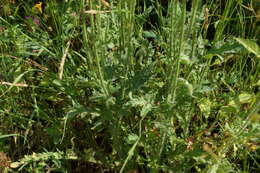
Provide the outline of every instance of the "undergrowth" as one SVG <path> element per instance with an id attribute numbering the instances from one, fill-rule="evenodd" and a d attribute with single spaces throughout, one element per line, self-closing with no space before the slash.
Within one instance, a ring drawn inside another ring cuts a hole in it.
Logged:
<path id="1" fill-rule="evenodd" d="M 201 172 L 210 173 L 233 172 L 251 173 L 260 171 L 260 128 L 259 119 L 260 97 L 259 92 L 260 82 L 259 75 L 260 71 L 259 24 L 260 1 L 246 0 L 209 1 L 195 0 L 145 0 L 111 1 L 68 0 L 64 1 L 52 0 L 39 1 L 1 0 L 0 9 L 0 172 L 125 172 L 129 173 L 146 172 Z"/>

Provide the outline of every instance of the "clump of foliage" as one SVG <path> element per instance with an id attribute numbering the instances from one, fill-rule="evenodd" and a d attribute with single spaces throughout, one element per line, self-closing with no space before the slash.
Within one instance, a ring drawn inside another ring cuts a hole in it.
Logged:
<path id="1" fill-rule="evenodd" d="M 260 84 L 259 75 L 260 59 L 259 36 L 259 12 L 258 1 L 246 0 L 209 1 L 195 0 L 154 0 L 150 1 L 132 0 L 125 1 L 107 0 L 81 0 L 9 1 L 5 0 L 0 6 L 0 153 L 0 170 L 7 172 L 87 172 L 208 172 L 212 173 L 225 172 L 260 172 L 259 138 L 260 132 L 259 115 L 260 99 L 259 90 Z"/>

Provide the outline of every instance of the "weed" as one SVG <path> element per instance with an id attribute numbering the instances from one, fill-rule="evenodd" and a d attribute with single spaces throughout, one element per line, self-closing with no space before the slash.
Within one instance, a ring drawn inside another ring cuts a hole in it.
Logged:
<path id="1" fill-rule="evenodd" d="M 252 0 L 244 1 L 226 0 L 228 1 L 174 0 L 165 1 L 159 0 L 147 1 L 131 0 L 127 1 L 105 0 L 96 1 L 84 0 L 71 0 L 67 1 L 48 0 L 44 1 L 5 1 L 0 6 L 0 147 L 0 170 L 7 172 L 209 172 L 259 172 L 259 96 L 259 60 L 260 54 L 258 32 L 258 6 Z"/>

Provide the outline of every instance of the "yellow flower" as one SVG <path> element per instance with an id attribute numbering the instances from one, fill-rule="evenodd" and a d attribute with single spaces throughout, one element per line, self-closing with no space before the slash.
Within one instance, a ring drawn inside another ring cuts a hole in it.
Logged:
<path id="1" fill-rule="evenodd" d="M 40 1 L 34 5 L 33 10 L 37 9 L 41 14 L 42 12 L 42 2 Z"/>
<path id="2" fill-rule="evenodd" d="M 249 146 L 249 149 L 252 151 L 256 151 L 258 147 L 255 145 L 253 144 Z"/>

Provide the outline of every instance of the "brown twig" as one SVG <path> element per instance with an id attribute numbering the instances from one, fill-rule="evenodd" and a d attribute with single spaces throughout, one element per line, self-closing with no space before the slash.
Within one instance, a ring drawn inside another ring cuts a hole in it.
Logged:
<path id="1" fill-rule="evenodd" d="M 110 8 L 110 6 L 109 2 L 108 2 L 105 0 L 101 0 L 101 2 L 105 7 Z"/>
<path id="2" fill-rule="evenodd" d="M 4 55 L 2 56 L 7 56 L 14 59 L 19 60 L 21 60 L 30 65 L 32 65 L 40 69 L 40 70 L 47 71 L 48 71 L 48 68 L 45 67 L 37 63 L 37 62 L 30 59 L 26 60 L 21 59 L 18 57 L 11 55 Z"/>
<path id="3" fill-rule="evenodd" d="M 205 32 L 207 32 L 209 24 L 209 9 L 207 8 L 205 8 L 204 15 L 204 22 L 203 27 L 204 25 Z"/>
<path id="4" fill-rule="evenodd" d="M 102 14 L 111 12 L 112 11 L 106 10 L 107 11 L 95 10 L 88 10 L 84 12 L 87 14 Z"/>
<path id="5" fill-rule="evenodd" d="M 67 46 L 63 55 L 61 59 L 61 62 L 60 63 L 58 75 L 59 79 L 62 79 L 64 67 L 66 56 L 67 58 L 69 48 L 70 46 L 71 41 L 68 41 L 67 44 Z"/>
<path id="6" fill-rule="evenodd" d="M 23 87 L 29 87 L 29 85 L 22 83 L 16 83 L 4 82 L 0 82 L 0 85 L 6 85 L 10 86 Z"/>

